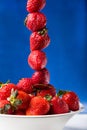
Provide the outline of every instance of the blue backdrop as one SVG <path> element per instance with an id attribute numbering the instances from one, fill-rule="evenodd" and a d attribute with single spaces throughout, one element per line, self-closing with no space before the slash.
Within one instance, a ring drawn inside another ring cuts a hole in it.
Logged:
<path id="1" fill-rule="evenodd" d="M 47 0 L 47 4 L 46 6 L 42 11 L 47 17 L 47 26 L 49 30 L 49 34 L 51 38 L 51 42 L 49 47 L 44 50 L 46 53 L 48 60 L 47 67 L 49 71 L 51 76 L 50 83 L 54 85 L 57 89 L 67 89 L 75 91 L 79 95 L 81 102 L 86 103 L 87 101 L 87 47 L 87 18 L 87 0 L 55 0 L 51 1 Z M 32 75 L 33 71 L 28 65 L 27 60 L 27 58 L 30 52 L 29 47 L 29 37 L 31 32 L 24 26 L 24 20 L 27 14 L 26 8 L 26 4 L 27 0 L 0 0 L 0 81 L 6 82 L 9 78 L 11 82 L 17 83 L 20 78 L 25 77 L 29 77 Z"/>

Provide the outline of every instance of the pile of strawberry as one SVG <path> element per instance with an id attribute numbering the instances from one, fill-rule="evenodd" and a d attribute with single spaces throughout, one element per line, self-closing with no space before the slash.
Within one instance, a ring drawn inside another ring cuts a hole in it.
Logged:
<path id="1" fill-rule="evenodd" d="M 4 83 L 6 84 L 1 83 L 0 86 L 0 113 L 3 114 L 25 115 L 38 115 L 57 114 L 66 113 L 71 111 L 75 111 L 79 109 L 79 99 L 76 93 L 71 91 L 65 91 L 59 90 L 61 91 L 57 92 L 54 86 L 50 84 L 50 76 L 49 72 L 46 67 L 47 62 L 47 58 L 45 52 L 44 54 L 43 49 L 47 47 L 50 43 L 50 39 L 46 26 L 46 21 L 47 23 L 46 17 L 43 13 L 39 12 L 45 7 L 46 3 L 46 0 L 28 0 L 27 3 L 27 10 L 29 13 L 26 18 L 25 20 L 25 24 L 28 29 L 31 30 L 32 34 L 30 36 L 30 51 L 31 51 L 28 57 L 28 63 L 31 68 L 35 71 L 31 77 L 32 78 L 23 78 L 19 80 L 17 84 L 11 83 Z"/>
<path id="2" fill-rule="evenodd" d="M 75 111 L 79 109 L 79 99 L 75 92 L 69 91 L 58 90 L 60 91 L 57 94 L 55 89 L 52 85 L 48 84 L 40 84 L 33 86 L 31 82 L 30 78 L 22 78 L 16 85 L 13 83 L 4 83 L 6 84 L 1 83 L 0 86 L 0 114 L 5 114 L 22 115 L 37 115 L 58 114 L 67 113 L 71 111 Z"/>

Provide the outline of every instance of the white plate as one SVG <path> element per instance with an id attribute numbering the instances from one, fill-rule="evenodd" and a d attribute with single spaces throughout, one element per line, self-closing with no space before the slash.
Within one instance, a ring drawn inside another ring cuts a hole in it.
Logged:
<path id="1" fill-rule="evenodd" d="M 87 130 L 87 114 L 78 114 L 74 116 L 67 122 L 67 123 L 64 129 L 65 130 Z"/>
<path id="2" fill-rule="evenodd" d="M 83 106 L 81 105 L 80 104 L 80 108 L 79 110 L 74 112 L 74 111 L 69 113 L 63 114 L 48 115 L 34 116 L 22 116 L 12 115 L 8 115 L 0 114 L 0 130 L 63 130 L 63 129 L 65 125 L 69 120 L 71 118 L 75 115 L 79 113 L 83 110 Z M 70 124 L 69 122 L 68 126 L 69 127 L 66 126 L 65 130 L 67 130 L 67 127 L 68 129 L 69 130 L 76 130 L 74 129 L 69 129 L 73 124 L 72 123 L 70 127 L 69 124 Z"/>

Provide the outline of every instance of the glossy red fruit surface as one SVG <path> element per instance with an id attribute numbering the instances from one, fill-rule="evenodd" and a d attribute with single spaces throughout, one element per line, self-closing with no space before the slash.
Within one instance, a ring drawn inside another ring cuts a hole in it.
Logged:
<path id="1" fill-rule="evenodd" d="M 33 51 L 29 54 L 28 59 L 28 63 L 32 69 L 36 70 L 40 70 L 44 68 L 45 68 L 45 67 L 47 63 L 47 59 L 45 53 L 41 51 L 37 50 Z"/>
<path id="2" fill-rule="evenodd" d="M 30 93 L 32 93 L 33 89 L 32 79 L 30 78 L 22 78 L 22 80 L 21 78 L 17 84 L 17 89 L 20 90 L 21 90 L 29 94 Z"/>
<path id="3" fill-rule="evenodd" d="M 48 84 L 50 81 L 50 75 L 49 71 L 45 68 L 39 71 L 35 71 L 32 76 L 32 79 L 33 85 L 38 84 Z"/>
<path id="4" fill-rule="evenodd" d="M 0 100 L 0 114 L 12 114 L 12 110 L 13 112 L 12 107 L 9 101 L 5 100 Z"/>
<path id="5" fill-rule="evenodd" d="M 46 84 L 48 85 L 45 85 L 45 87 L 42 88 L 44 89 L 39 89 L 37 92 L 37 96 L 45 97 L 46 96 L 50 96 L 54 97 L 56 94 L 56 90 L 54 86 L 50 84 Z M 44 86 L 44 85 L 43 85 L 43 86 Z"/>
<path id="6" fill-rule="evenodd" d="M 74 111 L 79 110 L 79 99 L 76 93 L 71 91 L 70 92 L 66 92 L 62 97 L 62 98 L 68 105 L 70 110 Z"/>
<path id="7" fill-rule="evenodd" d="M 46 17 L 43 13 L 37 12 L 35 12 L 33 13 L 28 14 L 25 20 L 25 24 L 28 29 L 34 32 L 34 31 L 38 31 L 42 29 L 46 26 L 46 20 L 47 22 Z"/>
<path id="8" fill-rule="evenodd" d="M 28 12 L 32 13 L 33 12 L 37 12 L 41 10 L 45 7 L 46 3 L 46 0 L 28 0 L 27 3 L 27 4 L 26 8 Z"/>
<path id="9" fill-rule="evenodd" d="M 69 105 L 68 107 L 67 103 L 57 96 L 53 97 L 50 103 L 51 103 L 51 107 L 50 112 L 52 114 L 57 114 L 68 113 L 69 111 Z"/>
<path id="10" fill-rule="evenodd" d="M 10 96 L 12 88 L 13 89 L 15 89 L 13 90 L 17 89 L 17 86 L 13 83 L 5 83 L 7 84 L 2 84 L 0 90 L 0 100 L 5 100 Z"/>
<path id="11" fill-rule="evenodd" d="M 26 115 L 43 115 L 47 114 L 50 108 L 50 106 L 49 102 L 45 99 L 39 96 L 40 97 L 36 96 L 35 97 L 31 99 L 30 104 L 27 110 L 26 111 Z"/>
<path id="12" fill-rule="evenodd" d="M 40 34 L 40 32 L 33 32 L 30 37 L 30 49 L 31 51 L 36 50 L 41 50 L 47 47 L 50 43 L 50 38 L 47 33 L 43 34 Z"/>
<path id="13" fill-rule="evenodd" d="M 29 95 L 23 91 L 19 90 L 13 90 L 11 93 L 10 97 L 8 99 L 12 106 L 15 110 L 26 110 L 28 107 L 31 99 Z"/>

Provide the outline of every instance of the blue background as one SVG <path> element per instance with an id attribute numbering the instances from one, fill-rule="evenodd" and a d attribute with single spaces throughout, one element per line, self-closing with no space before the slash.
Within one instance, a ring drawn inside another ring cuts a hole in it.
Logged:
<path id="1" fill-rule="evenodd" d="M 87 103 L 87 0 L 51 0 L 47 0 L 47 4 L 45 8 L 40 12 L 42 12 L 46 15 L 47 19 L 47 26 L 49 30 L 49 33 L 51 40 L 50 46 L 44 50 L 46 53 L 48 60 L 47 66 L 46 66 L 50 73 L 50 83 L 54 85 L 57 89 L 67 89 L 75 91 L 79 96 L 80 100 L 85 104 Z M 29 37 L 31 33 L 24 25 L 24 20 L 27 15 L 26 6 L 27 0 L 0 0 L 0 81 L 5 82 L 6 82 L 9 78 L 11 82 L 17 83 L 20 78 L 25 77 L 31 77 L 33 70 L 28 66 L 27 59 L 30 52 L 29 47 Z"/>

